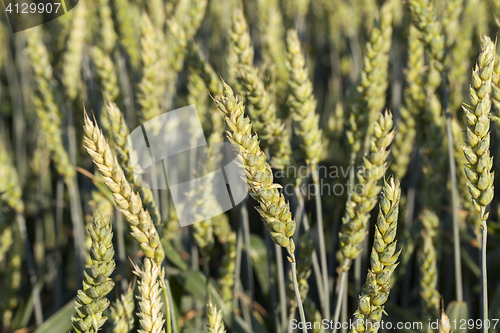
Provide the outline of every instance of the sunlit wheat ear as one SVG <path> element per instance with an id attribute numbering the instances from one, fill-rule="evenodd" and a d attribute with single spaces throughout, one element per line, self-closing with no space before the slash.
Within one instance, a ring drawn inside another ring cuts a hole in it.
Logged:
<path id="1" fill-rule="evenodd" d="M 250 194 L 260 205 L 258 210 L 267 229 L 273 241 L 277 244 L 287 249 L 290 261 L 294 262 L 295 258 L 294 254 L 295 246 L 291 238 L 295 231 L 295 222 L 292 218 L 290 208 L 283 195 L 278 190 L 281 186 L 273 182 L 273 176 L 270 165 L 266 161 L 266 155 L 260 148 L 258 138 L 256 134 L 252 134 L 252 126 L 248 117 L 244 115 L 244 106 L 235 96 L 230 86 L 223 82 L 223 94 L 215 98 L 215 102 L 220 110 L 224 113 L 228 129 L 227 133 L 227 137 L 233 147 L 233 149 L 238 155 L 240 165 L 245 171 Z"/>
<path id="2" fill-rule="evenodd" d="M 139 307 L 137 315 L 139 319 L 140 326 L 139 333 L 157 333 L 164 332 L 163 327 L 164 322 L 162 308 L 163 308 L 162 295 L 162 290 L 160 281 L 163 277 L 163 273 L 160 266 L 153 260 L 146 258 L 145 259 L 142 267 L 134 265 L 134 272 L 138 277 L 138 286 L 139 294 L 137 298 L 139 301 Z"/>
<path id="3" fill-rule="evenodd" d="M 128 143 L 129 135 L 129 130 L 125 121 L 123 114 L 115 103 L 107 103 L 105 107 L 109 122 L 114 144 L 114 150 L 116 153 L 117 161 L 122 168 L 127 181 L 132 184 L 134 191 L 138 192 L 143 204 L 150 214 L 154 224 L 159 229 L 160 237 L 162 232 L 161 217 L 160 212 L 151 190 L 143 184 L 142 185 L 137 182 L 135 178 L 131 158 L 136 152 L 132 150 Z"/>
<path id="4" fill-rule="evenodd" d="M 493 161 L 493 157 L 490 156 L 490 123 L 489 114 L 491 107 L 491 82 L 493 74 L 493 68 L 495 56 L 495 46 L 489 37 L 483 35 L 482 42 L 482 50 L 479 56 L 477 64 L 472 73 L 470 89 L 470 105 L 463 103 L 463 108 L 467 125 L 465 129 L 466 133 L 466 141 L 463 147 L 464 154 L 468 162 L 465 166 L 465 172 L 470 182 L 468 185 L 474 207 L 481 215 L 481 220 L 487 220 L 489 213 L 484 212 L 486 208 L 493 199 L 494 191 L 493 180 L 494 182 L 494 172 L 491 172 Z"/>
<path id="5" fill-rule="evenodd" d="M 93 224 L 87 229 L 92 239 L 91 256 L 92 266 L 86 266 L 83 284 L 83 290 L 79 290 L 77 298 L 75 302 L 75 309 L 77 313 L 77 317 L 72 317 L 72 322 L 76 332 L 97 332 L 103 325 L 108 318 L 102 315 L 109 305 L 109 301 L 106 297 L 115 285 L 110 276 L 116 267 L 114 259 L 114 251 L 112 241 L 113 235 L 110 222 L 102 218 L 101 214 L 95 210 Z"/>
<path id="6" fill-rule="evenodd" d="M 139 242 L 142 250 L 145 256 L 153 260 L 160 265 L 165 257 L 163 247 L 160 242 L 159 236 L 148 211 L 143 208 L 143 204 L 140 196 L 133 191 L 131 185 L 125 178 L 123 170 L 119 165 L 100 129 L 88 116 L 85 111 L 84 118 L 84 146 L 105 180 L 106 185 L 113 195 L 118 209 L 124 214 L 132 229 L 131 233 L 135 240 Z"/>
<path id="7" fill-rule="evenodd" d="M 371 267 L 369 271 L 359 299 L 358 309 L 354 315 L 356 320 L 362 320 L 363 324 L 355 326 L 354 332 L 365 332 L 365 328 L 370 328 L 369 323 L 374 325 L 380 321 L 384 312 L 384 304 L 388 298 L 390 290 L 390 280 L 397 265 L 398 258 L 401 251 L 396 252 L 396 236 L 398 220 L 399 203 L 401 192 L 399 181 L 392 177 L 385 182 L 379 207 L 379 213 L 375 230 L 375 236 L 370 259 Z"/>

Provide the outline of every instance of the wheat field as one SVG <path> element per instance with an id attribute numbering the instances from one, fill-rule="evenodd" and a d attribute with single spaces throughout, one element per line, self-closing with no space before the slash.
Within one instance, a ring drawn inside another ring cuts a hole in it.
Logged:
<path id="1" fill-rule="evenodd" d="M 54 20 L 15 33 L 11 2 L 5 1 L 0 18 L 0 333 L 34 333 L 96 332 L 184 333 L 402 332 L 407 333 L 500 332 L 500 201 L 495 196 L 495 173 L 500 147 L 500 49 L 496 42 L 500 27 L 500 0 L 80 0 L 76 6 Z M 36 9 L 22 19 L 35 22 L 43 17 Z"/>

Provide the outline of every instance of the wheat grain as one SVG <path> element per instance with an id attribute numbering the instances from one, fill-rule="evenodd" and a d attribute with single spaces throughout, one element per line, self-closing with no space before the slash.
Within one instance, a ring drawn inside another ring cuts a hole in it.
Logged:
<path id="1" fill-rule="evenodd" d="M 161 264 L 164 257 L 164 251 L 162 246 L 156 229 L 147 210 L 143 209 L 143 204 L 139 195 L 132 191 L 130 183 L 126 180 L 122 169 L 119 165 L 100 129 L 93 123 L 85 112 L 84 119 L 84 146 L 98 168 L 105 180 L 105 183 L 114 196 L 115 202 L 120 211 L 125 215 L 130 225 L 132 230 L 131 234 L 140 244 L 142 250 L 147 258 L 153 259 L 156 263 Z"/>
<path id="2" fill-rule="evenodd" d="M 92 246 L 91 251 L 92 265 L 87 267 L 85 271 L 83 286 L 83 290 L 79 290 L 75 304 L 75 309 L 77 313 L 77 317 L 71 317 L 72 324 L 76 332 L 96 333 L 103 326 L 107 319 L 102 313 L 109 307 L 109 301 L 106 297 L 109 292 L 114 288 L 114 283 L 110 276 L 116 267 L 114 259 L 114 251 L 112 241 L 113 235 L 110 222 L 102 218 L 101 214 L 96 209 L 93 222 L 88 231 L 92 239 Z"/>

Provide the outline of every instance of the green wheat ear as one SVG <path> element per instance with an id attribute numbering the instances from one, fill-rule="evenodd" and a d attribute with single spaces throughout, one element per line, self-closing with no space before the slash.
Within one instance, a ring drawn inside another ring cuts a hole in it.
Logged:
<path id="1" fill-rule="evenodd" d="M 134 327 L 135 322 L 134 313 L 135 308 L 134 299 L 134 286 L 130 286 L 121 296 L 111 308 L 112 332 L 115 333 L 128 333 L 132 331 Z"/>
<path id="2" fill-rule="evenodd" d="M 114 259 L 114 251 L 112 241 L 113 235 L 110 222 L 102 218 L 100 212 L 95 210 L 93 222 L 88 229 L 89 234 L 92 239 L 91 256 L 92 266 L 86 266 L 83 283 L 83 290 L 79 290 L 75 304 L 75 309 L 77 313 L 77 317 L 71 317 L 73 326 L 76 332 L 95 333 L 103 326 L 107 319 L 103 314 L 110 304 L 106 296 L 113 288 L 115 284 L 110 277 L 116 266 Z"/>
<path id="3" fill-rule="evenodd" d="M 477 64 L 472 73 L 470 92 L 471 105 L 463 103 L 463 108 L 467 124 L 466 131 L 466 143 L 462 148 L 468 163 L 465 166 L 465 172 L 470 182 L 468 185 L 474 207 L 481 215 L 481 220 L 487 220 L 488 214 L 484 212 L 486 208 L 492 200 L 494 193 L 494 185 L 493 187 L 494 174 L 491 170 L 493 162 L 493 157 L 490 157 L 490 123 L 489 114 L 491 107 L 491 88 L 492 84 L 493 68 L 495 57 L 495 46 L 489 37 L 485 36 L 482 39 L 482 50 L 479 56 Z"/>
<path id="4" fill-rule="evenodd" d="M 375 230 L 375 236 L 371 254 L 371 267 L 369 271 L 359 299 L 358 309 L 354 315 L 356 319 L 366 321 L 374 325 L 380 321 L 384 312 L 384 304 L 388 298 L 390 290 L 390 281 L 394 271 L 398 264 L 396 263 L 401 251 L 396 252 L 396 236 L 398 220 L 399 204 L 401 193 L 400 182 L 392 177 L 385 182 L 379 207 L 379 213 Z M 357 325 L 353 332 L 364 332 L 370 325 Z"/>

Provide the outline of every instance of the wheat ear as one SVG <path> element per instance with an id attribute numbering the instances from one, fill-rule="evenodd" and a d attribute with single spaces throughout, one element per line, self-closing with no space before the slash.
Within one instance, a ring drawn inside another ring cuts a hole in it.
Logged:
<path id="1" fill-rule="evenodd" d="M 139 41 L 140 29 L 136 19 L 140 14 L 136 4 L 127 0 L 115 0 L 114 3 L 116 13 L 118 31 L 121 43 L 129 56 L 131 62 L 134 67 L 138 67 L 140 60 L 140 52 Z"/>
<path id="2" fill-rule="evenodd" d="M 273 176 L 270 165 L 266 161 L 266 155 L 260 148 L 257 135 L 252 135 L 252 126 L 248 118 L 244 114 L 244 106 L 235 96 L 230 86 L 223 81 L 223 94 L 214 99 L 220 111 L 224 112 L 227 128 L 228 126 L 227 137 L 234 150 L 238 155 L 240 165 L 245 171 L 250 194 L 261 206 L 257 209 L 273 241 L 278 245 L 287 249 L 288 259 L 292 265 L 292 273 L 297 301 L 302 322 L 305 330 L 305 317 L 296 279 L 295 245 L 292 237 L 295 231 L 295 222 L 292 218 L 290 208 L 283 195 L 278 190 L 281 186 L 273 182 Z"/>
<path id="3" fill-rule="evenodd" d="M 140 326 L 139 333 L 157 333 L 164 332 L 163 325 L 165 321 L 162 314 L 163 303 L 161 299 L 162 290 L 160 281 L 163 279 L 163 273 L 158 263 L 146 257 L 142 268 L 134 265 L 134 273 L 139 277 L 138 284 L 139 294 L 137 297 L 139 301 L 139 310 L 138 314 Z"/>
<path id="4" fill-rule="evenodd" d="M 385 114 L 380 114 L 378 121 L 374 125 L 374 133 L 371 139 L 370 149 L 364 157 L 364 165 L 367 171 L 358 173 L 358 184 L 363 187 L 361 193 L 357 193 L 353 190 L 353 198 L 346 208 L 349 218 L 344 218 L 339 235 L 340 241 L 340 248 L 337 253 L 337 258 L 340 270 L 346 272 L 348 271 L 353 260 L 358 257 L 362 250 L 360 245 L 366 237 L 367 231 L 367 224 L 371 211 L 377 202 L 377 197 L 382 188 L 376 184 L 384 176 L 387 166 L 386 160 L 389 154 L 388 148 L 393 140 L 394 136 L 392 114 L 386 110 Z"/>
<path id="5" fill-rule="evenodd" d="M 112 102 L 116 100 L 120 92 L 118 86 L 117 82 L 118 82 L 115 70 L 114 64 L 109 55 L 102 49 L 94 45 L 91 49 L 90 53 L 96 67 L 96 71 L 100 79 L 102 87 L 104 99 L 107 102 Z"/>
<path id="6" fill-rule="evenodd" d="M 110 276 L 116 267 L 114 259 L 114 251 L 112 241 L 113 235 L 110 222 L 102 218 L 101 214 L 96 210 L 94 214 L 93 223 L 88 229 L 92 242 L 91 252 L 92 266 L 86 266 L 83 284 L 83 290 L 79 290 L 75 304 L 75 309 L 77 313 L 77 317 L 71 317 L 73 326 L 76 332 L 95 333 L 99 331 L 106 321 L 108 317 L 103 316 L 103 311 L 107 309 L 110 303 L 106 296 L 114 287 L 114 283 Z"/>
<path id="7" fill-rule="evenodd" d="M 143 209 L 143 204 L 139 195 L 132 191 L 131 185 L 125 178 L 123 170 L 119 165 L 100 129 L 88 116 L 85 111 L 84 118 L 84 146 L 98 168 L 105 180 L 105 184 L 113 194 L 117 207 L 126 217 L 130 225 L 132 230 L 131 234 L 140 244 L 142 250 L 147 258 L 153 259 L 157 264 L 161 264 L 164 258 L 164 251 L 162 246 L 156 229 L 147 210 Z"/>
<path id="8" fill-rule="evenodd" d="M 139 88 L 137 98 L 141 107 L 140 122 L 143 123 L 161 114 L 161 103 L 163 96 L 164 89 L 162 84 L 164 79 L 160 65 L 159 43 L 158 38 L 158 33 L 147 14 L 143 13 L 141 17 L 141 45 L 142 75 L 143 75 L 138 87 Z"/>
<path id="9" fill-rule="evenodd" d="M 254 128 L 257 133 L 261 133 L 262 145 L 263 148 L 269 146 L 273 167 L 279 168 L 283 168 L 290 164 L 290 156 L 292 155 L 289 134 L 281 120 L 277 118 L 276 107 L 272 98 L 265 88 L 263 83 L 259 76 L 257 69 L 253 65 L 253 47 L 251 44 L 250 35 L 247 24 L 241 9 L 237 8 L 234 12 L 232 20 L 231 36 L 234 46 L 234 50 L 238 58 L 237 67 L 237 79 L 239 83 L 245 91 L 245 100 Z"/>
<path id="10" fill-rule="evenodd" d="M 71 32 L 68 38 L 68 45 L 66 53 L 64 55 L 62 80 L 66 88 L 66 92 L 69 98 L 72 100 L 76 99 L 78 92 L 79 84 L 81 84 L 81 70 L 83 51 L 84 42 L 88 27 L 86 20 L 87 7 L 85 3 L 82 3 L 81 6 L 77 6 L 75 10 L 75 18 L 73 21 L 73 25 L 71 28 Z"/>
<path id="11" fill-rule="evenodd" d="M 220 310 L 218 311 L 216 306 L 212 304 L 211 300 L 207 306 L 207 315 L 208 319 L 207 328 L 207 333 L 226 333 L 225 327 L 224 325 L 222 311 Z"/>
<path id="12" fill-rule="evenodd" d="M 289 75 L 288 86 L 290 94 L 287 101 L 290 108 L 293 121 L 294 119 L 295 131 L 301 142 L 301 147 L 306 157 L 306 163 L 311 166 L 312 170 L 315 170 L 318 163 L 323 158 L 325 145 L 321 129 L 319 127 L 319 116 L 316 112 L 317 103 L 313 93 L 313 87 L 308 75 L 305 65 L 305 61 L 300 44 L 297 32 L 293 29 L 288 31 L 287 38 L 287 45 L 288 51 L 286 64 Z"/>
<path id="13" fill-rule="evenodd" d="M 373 328 L 380 321 L 384 312 L 384 304 L 388 298 L 390 290 L 390 280 L 397 265 L 398 258 L 401 251 L 396 252 L 397 241 L 395 239 L 397 230 L 399 203 L 401 192 L 399 181 L 392 178 L 385 182 L 379 207 L 379 213 L 375 230 L 375 236 L 371 254 L 371 267 L 367 275 L 366 281 L 360 296 L 358 308 L 354 315 L 357 320 L 362 320 L 363 324 L 355 326 L 353 332 L 378 331 Z"/>
<path id="14" fill-rule="evenodd" d="M 466 133 L 466 144 L 462 147 L 468 163 L 465 167 L 465 172 L 470 182 L 468 186 L 471 194 L 474 207 L 481 215 L 482 222 L 486 220 L 488 216 L 485 212 L 486 207 L 491 202 L 494 193 L 493 188 L 494 173 L 491 171 L 493 159 L 490 155 L 490 135 L 489 131 L 490 125 L 489 114 L 491 107 L 491 84 L 493 69 L 495 52 L 494 45 L 488 37 L 484 36 L 482 39 L 482 50 L 476 66 L 473 70 L 470 89 L 470 95 L 471 105 L 464 103 L 463 108 L 465 114 L 465 118 L 467 122 Z"/>
<path id="15" fill-rule="evenodd" d="M 307 281 L 312 272 L 311 266 L 312 264 L 312 253 L 314 249 L 313 241 L 309 231 L 301 235 L 299 242 L 299 256 L 300 260 L 297 269 L 298 273 L 297 277 L 299 290 L 300 292 L 301 298 L 304 304 L 306 302 L 309 289 L 309 285 Z M 292 272 L 290 270 L 289 275 L 289 286 L 287 292 L 290 303 L 289 318 L 291 320 L 295 318 L 295 314 L 298 306 L 295 296 L 295 292 L 293 282 Z"/>
<path id="16" fill-rule="evenodd" d="M 117 300 L 115 304 L 111 306 L 111 313 L 110 317 L 112 322 L 112 333 L 127 333 L 132 332 L 135 323 L 134 312 L 135 308 L 134 299 L 134 286 L 130 286 L 121 297 Z"/>
<path id="17" fill-rule="evenodd" d="M 417 133 L 416 128 L 417 122 L 420 122 L 420 114 L 423 109 L 425 100 L 425 92 L 423 88 L 423 72 L 425 65 L 425 56 L 424 47 L 419 38 L 419 32 L 412 24 L 410 27 L 408 41 L 408 63 L 406 71 L 406 79 L 407 85 L 404 91 L 404 106 L 400 110 L 401 119 L 397 123 L 398 130 L 395 137 L 394 144 L 391 151 L 395 162 L 391 164 L 391 169 L 396 175 L 401 180 L 406 174 L 413 150 Z"/>
<path id="18" fill-rule="evenodd" d="M 385 94 L 388 84 L 388 69 L 389 53 L 391 45 L 392 27 L 392 6 L 391 2 L 386 2 L 380 10 L 380 19 L 375 24 L 370 33 L 370 38 L 366 46 L 366 54 L 360 83 L 357 89 L 356 100 L 351 108 L 352 111 L 349 117 L 350 129 L 346 131 L 346 135 L 351 148 L 351 152 L 355 153 L 368 148 L 369 140 L 372 133 L 372 128 L 377 116 L 382 110 L 385 104 Z"/>
<path id="19" fill-rule="evenodd" d="M 134 190 L 139 194 L 143 204 L 149 213 L 153 221 L 154 225 L 158 227 L 160 233 L 162 233 L 161 217 L 160 212 L 153 195 L 152 190 L 139 184 L 134 177 L 134 172 L 131 163 L 131 157 L 136 153 L 130 149 L 128 142 L 129 134 L 129 130 L 125 121 L 123 114 L 115 103 L 108 103 L 105 108 L 110 124 L 111 133 L 113 138 L 114 146 L 114 150 L 116 153 L 117 161 L 123 170 L 126 180 L 133 186 Z"/>
<path id="20" fill-rule="evenodd" d="M 101 47 L 105 52 L 109 54 L 114 48 L 117 39 L 117 35 L 114 29 L 114 24 L 112 16 L 112 12 L 110 7 L 109 0 L 98 0 L 98 11 L 100 27 L 99 33 L 100 35 L 100 43 Z"/>
<path id="21" fill-rule="evenodd" d="M 411 14 L 416 26 L 423 35 L 422 39 L 432 58 L 435 62 L 436 67 L 440 72 L 444 70 L 445 42 L 441 21 L 437 19 L 435 11 L 430 0 L 410 0 L 406 2 L 410 8 Z"/>

